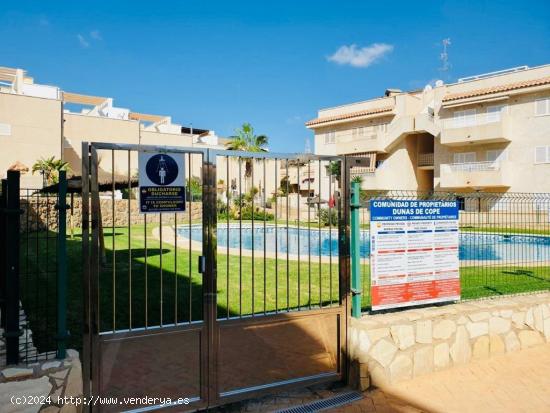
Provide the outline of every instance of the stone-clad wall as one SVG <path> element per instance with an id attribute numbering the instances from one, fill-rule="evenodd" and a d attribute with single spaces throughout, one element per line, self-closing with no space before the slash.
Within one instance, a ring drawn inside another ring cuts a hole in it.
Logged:
<path id="1" fill-rule="evenodd" d="M 32 197 L 21 199 L 21 207 L 24 212 L 21 216 L 21 231 L 32 231 L 49 229 L 54 232 L 57 228 L 57 211 L 55 207 L 57 201 L 54 195 L 47 197 L 41 196 L 40 198 Z M 126 226 L 128 223 L 128 208 L 130 211 L 130 221 L 132 225 L 143 223 L 146 216 L 148 223 L 159 223 L 159 214 L 152 214 L 144 215 L 139 212 L 139 206 L 136 200 L 130 200 L 130 209 L 128 199 L 115 200 L 114 209 L 114 223 L 116 227 Z M 69 230 L 71 226 L 71 221 L 74 228 L 80 228 L 82 217 L 82 203 L 80 198 L 75 197 L 73 201 L 72 214 L 70 208 L 67 212 L 67 229 Z M 186 205 L 186 212 L 177 215 L 178 223 L 188 222 L 189 218 L 189 208 L 191 208 L 191 220 L 199 220 L 202 215 L 202 203 L 198 202 L 193 202 Z M 103 225 L 108 227 L 113 225 L 113 205 L 111 199 L 100 199 Z M 174 213 L 165 213 L 162 218 L 163 222 L 167 224 L 174 222 Z M 67 203 L 70 207 L 70 198 L 67 198 Z"/>
<path id="2" fill-rule="evenodd" d="M 517 351 L 546 342 L 550 342 L 550 292 L 470 302 L 444 306 L 408 310 L 399 312 L 364 316 L 360 319 L 352 319 L 349 334 L 349 345 L 350 355 L 356 370 L 355 377 L 361 379 L 361 388 L 368 387 L 369 382 L 379 387 L 457 365 L 464 364 L 472 360 L 487 358 L 497 354 Z"/>
<path id="3" fill-rule="evenodd" d="M 82 411 L 82 401 L 83 393 L 81 365 L 77 350 L 67 350 L 67 358 L 63 360 L 49 360 L 44 362 L 5 368 L 0 373 L 0 411 L 11 412 L 37 412 L 42 408 L 41 412 L 54 413 L 74 413 Z M 69 402 L 72 397 L 73 403 Z"/>

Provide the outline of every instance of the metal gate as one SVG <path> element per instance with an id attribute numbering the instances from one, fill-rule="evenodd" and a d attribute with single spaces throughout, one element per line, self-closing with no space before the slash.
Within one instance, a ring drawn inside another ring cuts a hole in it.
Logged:
<path id="1" fill-rule="evenodd" d="M 171 409 L 179 411 L 215 406 L 282 389 L 344 379 L 345 375 L 346 322 L 349 291 L 349 237 L 347 188 L 348 170 L 342 157 L 239 152 L 200 148 L 84 143 L 82 149 L 82 212 L 85 315 L 83 373 L 86 395 L 95 397 L 95 410 L 105 411 Z M 141 150 L 184 154 L 187 175 L 187 195 L 186 212 L 142 215 L 137 209 L 137 154 Z"/>

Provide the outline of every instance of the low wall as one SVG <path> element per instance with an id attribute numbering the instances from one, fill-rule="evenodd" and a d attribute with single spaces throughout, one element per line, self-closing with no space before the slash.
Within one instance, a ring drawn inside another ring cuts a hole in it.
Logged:
<path id="1" fill-rule="evenodd" d="M 487 358 L 497 354 L 517 351 L 550 341 L 550 292 L 470 302 L 444 306 L 409 310 L 398 312 L 364 316 L 360 319 L 351 319 L 349 334 L 349 349 L 352 362 L 352 378 L 363 390 L 371 384 L 379 387 L 432 372 L 467 363 L 472 360 Z"/>
<path id="2" fill-rule="evenodd" d="M 81 365 L 78 353 L 74 350 L 68 350 L 66 360 L 49 360 L 44 362 L 5 368 L 0 371 L 0 412 L 37 412 L 42 408 L 41 412 L 54 413 L 74 413 L 82 411 L 82 406 L 75 402 L 78 398 L 82 402 L 83 393 Z M 69 402 L 73 397 L 73 403 Z"/>
<path id="3" fill-rule="evenodd" d="M 24 211 L 21 217 L 20 231 L 32 231 L 48 229 L 54 231 L 57 229 L 57 211 L 55 207 L 57 200 L 54 195 L 48 198 L 44 197 L 37 198 L 21 199 L 21 207 Z M 119 227 L 128 225 L 128 210 L 130 210 L 130 222 L 132 225 L 137 224 L 142 224 L 146 218 L 148 223 L 159 223 L 159 214 L 140 214 L 138 200 L 131 200 L 129 204 L 128 199 L 120 199 L 114 201 L 114 225 Z M 73 208 L 67 211 L 67 229 L 71 229 L 71 221 L 73 228 L 80 228 L 82 220 L 82 199 L 75 197 L 73 201 Z M 191 220 L 199 220 L 202 216 L 202 203 L 198 202 L 186 203 L 186 212 L 177 214 L 178 223 L 188 222 L 189 218 L 189 208 L 191 208 Z M 111 199 L 100 199 L 103 226 L 108 227 L 113 226 L 113 204 Z M 165 213 L 162 217 L 163 223 L 174 223 L 174 213 Z M 70 198 L 67 198 L 67 205 L 70 206 Z"/>

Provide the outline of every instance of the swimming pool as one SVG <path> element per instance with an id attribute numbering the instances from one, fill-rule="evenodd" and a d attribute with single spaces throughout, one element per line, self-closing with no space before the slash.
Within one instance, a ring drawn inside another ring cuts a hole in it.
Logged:
<path id="1" fill-rule="evenodd" d="M 226 224 L 218 224 L 217 237 L 218 249 L 221 253 L 227 248 L 239 248 L 241 245 L 243 250 L 250 250 L 253 244 L 255 252 L 262 256 L 264 249 L 264 243 L 266 252 L 273 253 L 277 250 L 279 254 L 305 255 L 320 256 L 338 256 L 338 243 L 337 230 L 300 228 L 294 227 L 276 227 L 272 224 L 266 225 L 264 233 L 263 224 L 255 225 L 253 230 L 251 224 L 244 224 L 240 230 L 238 224 L 230 224 L 228 229 Z M 462 232 L 460 235 L 459 260 L 468 260 L 499 261 L 497 260 L 524 262 L 550 261 L 550 236 L 510 235 L 479 233 L 468 233 Z M 368 258 L 370 253 L 369 231 L 361 231 L 361 243 L 360 252 L 362 258 Z M 191 225 L 191 240 L 202 242 L 202 225 Z M 179 226 L 176 231 L 180 237 L 189 238 L 190 226 Z"/>

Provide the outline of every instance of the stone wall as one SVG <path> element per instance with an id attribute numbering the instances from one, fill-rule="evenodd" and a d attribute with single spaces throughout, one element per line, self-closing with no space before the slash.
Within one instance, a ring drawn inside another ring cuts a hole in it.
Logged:
<path id="1" fill-rule="evenodd" d="M 77 403 L 64 402 L 72 397 L 75 402 L 78 397 L 82 401 L 83 394 L 81 365 L 78 353 L 74 350 L 68 350 L 66 360 L 49 360 L 44 362 L 1 369 L 0 375 L 0 412 L 36 412 L 41 411 L 47 413 L 74 413 L 82 411 L 82 406 Z"/>
<path id="2" fill-rule="evenodd" d="M 57 201 L 55 196 L 47 197 L 42 196 L 38 198 L 34 197 L 21 199 L 21 207 L 24 212 L 21 217 L 21 231 L 32 231 L 48 229 L 52 231 L 57 230 L 57 211 L 55 207 Z M 130 224 L 142 224 L 146 218 L 148 223 L 159 223 L 159 214 L 150 214 L 146 215 L 139 212 L 138 200 L 131 200 L 129 209 L 129 203 L 127 199 L 115 200 L 114 207 L 114 223 L 116 227 L 128 226 L 128 211 L 130 208 Z M 74 197 L 73 204 L 73 208 L 67 211 L 67 229 L 74 228 L 80 228 L 82 219 L 82 200 L 78 197 Z M 189 208 L 191 208 L 191 220 L 200 220 L 202 216 L 202 203 L 198 202 L 186 203 L 186 212 L 182 213 L 178 213 L 177 218 L 178 223 L 188 222 L 189 218 Z M 108 227 L 113 226 L 113 204 L 111 199 L 100 199 L 103 226 Z M 162 216 L 163 223 L 169 224 L 174 222 L 174 213 L 167 213 Z M 67 203 L 70 207 L 70 199 L 68 196 Z"/>
<path id="3" fill-rule="evenodd" d="M 359 319 L 352 319 L 349 332 L 349 349 L 352 362 L 352 379 L 363 389 L 372 384 L 379 387 L 432 372 L 467 363 L 472 360 L 487 358 L 497 354 L 517 351 L 550 341 L 550 292 L 470 302 L 437 307 L 433 307 L 373 315 L 366 315 Z"/>

